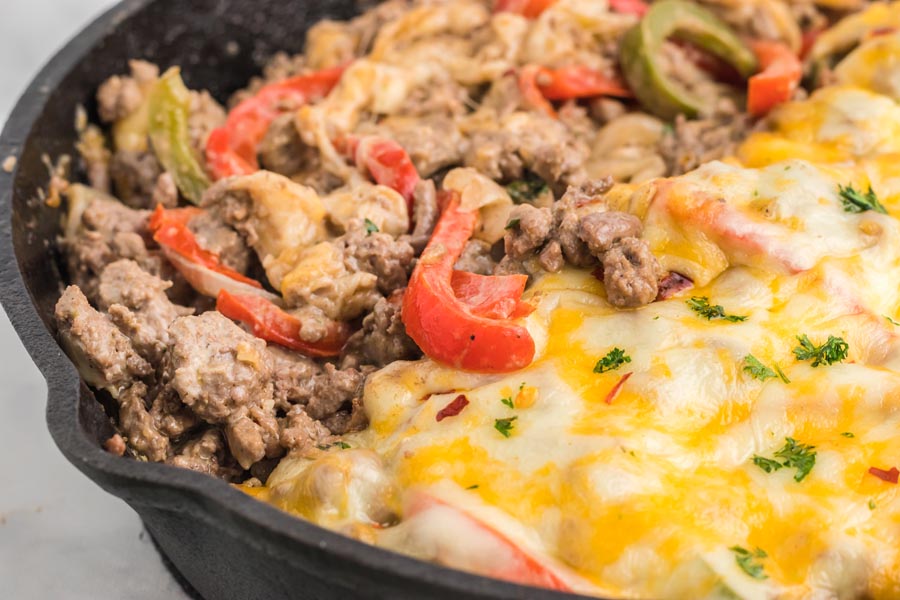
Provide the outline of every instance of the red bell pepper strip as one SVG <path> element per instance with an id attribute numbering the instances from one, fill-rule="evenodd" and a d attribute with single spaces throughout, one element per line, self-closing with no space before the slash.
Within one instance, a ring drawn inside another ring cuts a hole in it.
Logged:
<path id="1" fill-rule="evenodd" d="M 191 263 L 195 264 L 239 282 L 261 289 L 261 284 L 222 264 L 216 254 L 202 248 L 189 228 L 188 223 L 191 218 L 202 211 L 198 209 L 164 209 L 161 205 L 156 208 L 149 222 L 149 227 L 155 241 L 166 249 L 173 251 Z"/>
<path id="2" fill-rule="evenodd" d="M 544 112 L 555 119 L 557 115 L 553 106 L 547 99 L 538 85 L 538 77 L 543 68 L 536 65 L 527 65 L 520 70 L 518 77 L 518 87 L 521 94 L 527 104 L 533 108 Z"/>
<path id="3" fill-rule="evenodd" d="M 355 138 L 349 135 L 343 142 L 344 147 L 348 152 L 352 152 L 352 158 L 359 167 L 366 169 L 377 183 L 393 189 L 402 195 L 407 203 L 408 213 L 411 217 L 413 213 L 414 193 L 416 186 L 420 180 L 419 174 L 408 153 L 398 144 L 392 140 L 375 136 L 368 136 L 361 138 Z"/>
<path id="4" fill-rule="evenodd" d="M 509 12 L 521 15 L 529 19 L 535 19 L 554 4 L 558 0 L 497 0 L 494 8 L 494 12 Z"/>
<path id="5" fill-rule="evenodd" d="M 242 322 L 251 327 L 253 334 L 257 337 L 312 357 L 331 357 L 339 355 L 350 334 L 350 328 L 346 323 L 336 322 L 329 326 L 326 336 L 317 342 L 308 342 L 301 338 L 302 322 L 298 318 L 284 311 L 270 301 L 257 295 L 234 295 L 223 289 L 217 297 L 216 309 L 226 317 Z"/>
<path id="6" fill-rule="evenodd" d="M 623 14 L 632 14 L 642 18 L 650 8 L 646 1 L 640 0 L 610 0 L 609 3 L 610 8 L 615 12 Z"/>
<path id="7" fill-rule="evenodd" d="M 437 555 L 450 558 L 441 561 L 444 565 L 470 570 L 474 567 L 479 574 L 519 584 L 570 592 L 574 591 L 562 567 L 554 564 L 552 560 L 528 549 L 502 530 L 498 523 L 492 523 L 484 517 L 424 490 L 416 490 L 408 501 L 404 513 L 404 519 L 414 538 L 421 536 L 429 546 L 437 549 Z M 466 541 L 468 564 L 459 564 L 459 552 L 441 552 L 447 546 L 458 550 L 461 535 Z M 419 534 L 417 524 L 435 522 L 450 523 L 451 527 L 438 528 L 424 527 Z"/>
<path id="8" fill-rule="evenodd" d="M 633 374 L 633 372 L 628 372 L 623 375 L 613 387 L 607 395 L 605 399 L 605 404 L 611 405 L 625 384 L 628 380 Z"/>
<path id="9" fill-rule="evenodd" d="M 549 100 L 565 100 L 587 98 L 602 96 L 613 96 L 632 99 L 633 95 L 622 80 L 616 77 L 610 77 L 594 69 L 581 65 L 575 65 L 554 69 L 539 67 L 536 79 L 537 86 L 545 98 Z"/>
<path id="10" fill-rule="evenodd" d="M 888 483 L 897 484 L 900 479 L 900 470 L 892 466 L 890 470 L 886 470 L 875 467 L 868 468 L 868 473 Z"/>
<path id="11" fill-rule="evenodd" d="M 460 394 L 446 406 L 436 413 L 436 421 L 440 422 L 446 418 L 459 415 L 462 411 L 470 402 L 464 394 Z"/>
<path id="12" fill-rule="evenodd" d="M 219 179 L 230 176 L 247 174 L 258 170 L 257 148 L 275 118 L 285 111 L 325 97 L 337 84 L 347 66 L 341 66 L 291 78 L 264 86 L 253 97 L 243 101 L 229 113 L 226 124 L 212 132 L 206 146 L 206 157 L 208 166 L 215 178 Z"/>
<path id="13" fill-rule="evenodd" d="M 535 310 L 533 306 L 520 300 L 529 278 L 525 275 L 487 276 L 463 271 L 454 270 L 451 279 L 451 286 L 456 297 L 469 306 L 472 312 L 479 316 L 496 319 L 504 319 L 525 317 Z"/>
<path id="14" fill-rule="evenodd" d="M 748 87 L 748 112 L 754 116 L 762 116 L 766 114 L 777 105 L 790 100 L 798 86 L 802 77 L 802 65 L 798 57 L 784 43 L 762 40 L 757 40 L 750 44 L 761 66 L 761 71 L 749 78 Z"/>
<path id="15" fill-rule="evenodd" d="M 535 344 L 526 328 L 508 319 L 494 319 L 476 314 L 468 304 L 455 296 L 452 285 L 453 268 L 475 228 L 478 213 L 459 210 L 459 196 L 455 194 L 441 217 L 429 243 L 414 270 L 403 301 L 402 316 L 407 332 L 427 356 L 441 363 L 470 371 L 500 373 L 518 370 L 529 365 L 534 358 Z"/>

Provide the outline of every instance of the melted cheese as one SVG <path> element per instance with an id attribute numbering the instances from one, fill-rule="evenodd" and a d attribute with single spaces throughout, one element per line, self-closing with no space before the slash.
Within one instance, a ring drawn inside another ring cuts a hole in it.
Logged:
<path id="1" fill-rule="evenodd" d="M 665 267 L 692 276 L 698 287 L 680 296 L 631 311 L 616 310 L 606 302 L 602 284 L 586 272 L 570 270 L 540 278 L 528 293 L 538 309 L 527 321 L 538 347 L 538 358 L 527 370 L 503 376 L 463 373 L 427 361 L 394 364 L 370 376 L 364 398 L 371 426 L 347 441 L 372 451 L 342 470 L 379 484 L 387 496 L 431 489 L 457 503 L 419 512 L 384 501 L 405 522 L 384 531 L 371 527 L 359 536 L 421 557 L 501 577 L 514 578 L 500 563 L 528 563 L 511 549 L 514 543 L 582 592 L 630 597 L 893 598 L 900 596 L 900 499 L 897 487 L 867 473 L 869 468 L 900 466 L 900 347 L 895 319 L 900 311 L 900 224 L 889 215 L 844 212 L 837 186 L 871 184 L 892 213 L 900 207 L 900 106 L 887 95 L 895 87 L 873 67 L 897 41 L 891 38 L 850 56 L 857 68 L 839 85 L 778 109 L 768 131 L 753 134 L 738 152 L 744 166 L 712 163 L 684 176 L 628 189 L 645 220 L 646 236 Z M 326 502 L 304 491 L 324 460 L 285 459 L 275 471 L 263 496 L 285 509 L 315 519 L 328 506 L 350 506 L 317 519 L 333 527 L 376 523 L 374 501 L 357 490 Z M 788 437 L 816 447 L 816 463 L 800 483 L 790 467 L 767 473 L 753 462 L 753 456 L 772 457 Z M 815 368 L 793 356 L 799 334 L 821 344 L 831 334 L 850 344 L 844 363 Z M 745 322 L 707 321 L 690 310 L 685 299 L 703 295 Z M 735 561 L 734 546 L 764 550 L 764 579 L 752 579 Z M 615 347 L 625 350 L 631 361 L 610 373 L 594 373 L 594 364 Z M 750 354 L 768 366 L 781 368 L 786 378 L 754 379 L 743 369 Z M 436 415 L 462 393 L 470 403 L 457 415 L 437 421 Z M 497 428 L 498 421 L 513 418 L 508 438 Z M 486 521 L 503 535 L 487 534 Z"/>

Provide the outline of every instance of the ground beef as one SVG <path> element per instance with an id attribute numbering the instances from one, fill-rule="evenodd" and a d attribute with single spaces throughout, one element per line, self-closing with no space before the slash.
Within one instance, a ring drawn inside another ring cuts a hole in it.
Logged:
<path id="1" fill-rule="evenodd" d="M 189 140 L 197 158 L 202 159 L 205 155 L 205 148 L 210 133 L 215 129 L 225 124 L 226 118 L 226 113 L 224 109 L 206 90 L 198 92 L 192 90 L 190 109 L 187 124 Z"/>
<path id="2" fill-rule="evenodd" d="M 180 317 L 169 328 L 170 338 L 166 368 L 167 380 L 178 393 L 182 401 L 200 417 L 211 424 L 223 423 L 234 415 L 245 411 L 251 405 L 272 397 L 271 368 L 268 360 L 265 342 L 251 335 L 217 312 L 211 311 L 198 316 Z"/>
<path id="3" fill-rule="evenodd" d="M 69 355 L 79 367 L 83 377 L 93 386 L 107 390 L 115 397 L 133 385 L 136 380 L 151 375 L 153 367 L 137 353 L 128 338 L 103 314 L 95 310 L 77 286 L 68 286 L 55 306 L 55 314 L 59 335 Z"/>
<path id="4" fill-rule="evenodd" d="M 61 244 L 65 254 L 69 277 L 90 299 L 97 299 L 98 277 L 107 265 L 120 259 L 127 258 L 134 260 L 145 270 L 154 274 L 160 274 L 164 264 L 157 252 L 148 250 L 148 246 L 151 242 L 147 226 L 149 212 L 130 209 L 118 202 L 98 195 L 90 199 L 73 231 L 72 235 L 62 240 Z"/>
<path id="5" fill-rule="evenodd" d="M 482 275 L 489 275 L 493 273 L 496 263 L 492 255 L 492 245 L 482 240 L 470 239 L 464 248 L 462 254 L 455 265 L 455 269 Z"/>
<path id="6" fill-rule="evenodd" d="M 603 280 L 609 302 L 619 308 L 633 308 L 651 303 L 656 299 L 658 292 L 658 281 L 663 275 L 661 267 L 645 241 L 633 237 L 622 240 L 603 256 Z"/>
<path id="7" fill-rule="evenodd" d="M 293 405 L 307 403 L 313 392 L 313 379 L 320 369 L 316 362 L 302 355 L 282 348 L 276 345 L 268 347 L 271 364 L 271 369 L 274 386 L 275 407 L 280 410 L 288 410 Z"/>
<path id="8" fill-rule="evenodd" d="M 551 236 L 554 231 L 554 217 L 550 208 L 539 208 L 526 204 L 514 206 L 510 214 L 509 223 L 510 223 L 504 237 L 504 247 L 506 255 L 512 259 L 521 260 L 540 250 Z"/>
<path id="9" fill-rule="evenodd" d="M 110 163 L 110 174 L 117 197 L 126 205 L 133 208 L 152 209 L 152 203 L 158 180 L 163 171 L 155 155 L 151 152 L 138 152 L 126 150 L 119 150 L 114 154 Z"/>
<path id="10" fill-rule="evenodd" d="M 354 368 L 339 370 L 334 365 L 326 363 L 321 373 L 315 376 L 313 394 L 306 405 L 306 412 L 314 419 L 321 420 L 333 415 L 354 399 L 361 397 L 365 378 L 365 372 Z"/>
<path id="11" fill-rule="evenodd" d="M 188 225 L 201 247 L 217 255 L 221 263 L 243 274 L 247 273 L 250 263 L 250 251 L 241 235 L 234 229 L 220 219 L 216 211 L 207 211 L 191 219 Z"/>
<path id="12" fill-rule="evenodd" d="M 353 335 L 345 346 L 341 363 L 343 368 L 358 368 L 364 364 L 380 368 L 398 360 L 413 360 L 421 357 L 421 351 L 407 334 L 401 318 L 402 293 L 396 292 L 389 297 L 380 299 L 371 313 L 364 318 L 362 328 Z"/>
<path id="13" fill-rule="evenodd" d="M 464 140 L 454 119 L 444 114 L 432 114 L 419 118 L 407 116 L 387 118 L 377 124 L 361 127 L 359 133 L 382 136 L 393 140 L 406 150 L 422 178 L 429 178 L 441 169 L 460 164 L 463 160 Z"/>
<path id="14" fill-rule="evenodd" d="M 195 438 L 190 440 L 182 446 L 168 462 L 172 465 L 219 477 L 227 477 L 233 473 L 234 469 L 225 466 L 225 442 L 219 429 L 213 428 L 208 428 Z"/>
<path id="15" fill-rule="evenodd" d="M 99 88 L 97 94 L 98 111 L 102 122 L 112 122 L 128 116 L 138 109 L 144 101 L 146 87 L 159 76 L 159 70 L 157 66 L 147 62 L 133 59 L 129 64 L 131 71 L 131 76 L 114 76 L 105 81 Z"/>
<path id="16" fill-rule="evenodd" d="M 733 110 L 718 113 L 711 117 L 688 121 L 682 114 L 676 117 L 672 132 L 664 136 L 660 142 L 659 151 L 666 163 L 670 175 L 678 175 L 691 171 L 703 164 L 734 154 L 737 146 L 746 136 L 751 122 L 746 115 Z"/>
<path id="17" fill-rule="evenodd" d="M 155 391 L 150 391 L 153 399 L 150 409 L 150 414 L 157 429 L 172 439 L 181 438 L 201 424 L 197 416 L 186 406 L 182 402 L 176 391 L 171 386 L 161 383 Z"/>
<path id="18" fill-rule="evenodd" d="M 308 450 L 329 440 L 333 434 L 320 422 L 313 419 L 307 414 L 303 406 L 296 405 L 292 407 L 281 421 L 281 443 L 284 448 L 290 451 L 301 451 Z"/>
<path id="19" fill-rule="evenodd" d="M 577 139 L 562 123 L 541 112 L 515 112 L 497 122 L 496 118 L 479 117 L 463 129 L 469 133 L 468 146 L 464 159 L 465 165 L 475 168 L 493 179 L 506 181 L 522 179 L 528 171 L 535 173 L 557 191 L 562 191 L 569 185 L 582 184 L 586 178 L 583 166 L 590 153 L 590 148 L 583 142 Z"/>
<path id="20" fill-rule="evenodd" d="M 436 188 L 434 182 L 428 178 L 418 181 L 414 190 L 414 203 L 413 216 L 414 228 L 410 236 L 402 236 L 414 249 L 416 255 L 421 254 L 428 242 L 440 215 L 440 209 L 438 205 Z"/>
<path id="21" fill-rule="evenodd" d="M 373 274 L 378 278 L 377 289 L 384 295 L 389 295 L 394 291 L 406 286 L 415 254 L 413 247 L 404 239 L 396 239 L 385 233 L 368 233 L 364 227 L 352 227 L 347 233 L 336 240 L 335 245 L 343 254 L 346 268 L 352 273 L 361 271 Z"/>
<path id="22" fill-rule="evenodd" d="M 144 404 L 147 393 L 147 387 L 142 383 L 135 383 L 122 395 L 119 401 L 119 426 L 122 433 L 127 439 L 129 446 L 142 456 L 153 462 L 162 462 L 167 458 L 170 448 L 170 439 L 159 431 Z"/>
<path id="23" fill-rule="evenodd" d="M 98 305 L 101 309 L 107 311 L 112 321 L 131 341 L 137 352 L 153 364 L 159 364 L 169 342 L 168 328 L 177 317 L 193 313 L 192 309 L 176 306 L 167 297 L 166 292 L 172 284 L 142 270 L 136 262 L 127 259 L 115 262 L 106 267 L 100 276 Z"/>
<path id="24" fill-rule="evenodd" d="M 625 238 L 639 238 L 643 229 L 641 221 L 636 217 L 628 213 L 615 212 L 598 212 L 587 215 L 579 221 L 579 236 L 587 245 L 591 253 L 597 256 L 601 256 Z"/>
<path id="25" fill-rule="evenodd" d="M 291 113 L 285 113 L 274 119 L 260 144 L 258 153 L 261 165 L 268 170 L 290 177 L 303 171 L 315 150 L 304 144 L 295 125 L 295 115 Z"/>
<path id="26" fill-rule="evenodd" d="M 151 207 L 162 206 L 165 208 L 173 208 L 177 206 L 178 202 L 178 190 L 175 182 L 173 178 L 169 173 L 165 172 L 158 177 L 151 198 Z"/>

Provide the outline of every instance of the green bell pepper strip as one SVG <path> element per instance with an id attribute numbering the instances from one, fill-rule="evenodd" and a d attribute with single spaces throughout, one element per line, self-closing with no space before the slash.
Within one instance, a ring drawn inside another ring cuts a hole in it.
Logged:
<path id="1" fill-rule="evenodd" d="M 195 204 L 199 204 L 203 193 L 210 185 L 210 180 L 195 155 L 190 143 L 187 124 L 190 110 L 190 92 L 184 85 L 178 67 L 173 67 L 164 73 L 151 92 L 149 99 L 149 135 L 154 153 L 162 166 L 172 177 L 183 196 Z"/>
<path id="2" fill-rule="evenodd" d="M 716 99 L 700 97 L 665 72 L 660 57 L 664 43 L 671 36 L 689 42 L 729 63 L 744 77 L 748 77 L 757 71 L 758 65 L 755 55 L 728 26 L 707 10 L 695 4 L 679 0 L 664 0 L 652 4 L 640 23 L 626 33 L 623 39 L 620 52 L 622 70 L 632 90 L 640 102 L 653 113 L 665 119 L 672 119 L 680 113 L 692 118 L 711 108 Z"/>

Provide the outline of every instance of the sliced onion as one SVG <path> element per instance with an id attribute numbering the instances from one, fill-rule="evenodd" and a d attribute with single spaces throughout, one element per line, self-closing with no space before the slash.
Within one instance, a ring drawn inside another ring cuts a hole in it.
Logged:
<path id="1" fill-rule="evenodd" d="M 163 253 L 194 289 L 201 294 L 214 298 L 218 297 L 220 291 L 225 290 L 232 294 L 239 295 L 253 295 L 260 296 L 280 306 L 283 305 L 281 297 L 264 290 L 233 279 L 201 265 L 191 262 L 172 249 L 162 246 Z"/>

